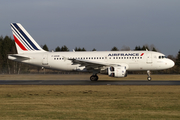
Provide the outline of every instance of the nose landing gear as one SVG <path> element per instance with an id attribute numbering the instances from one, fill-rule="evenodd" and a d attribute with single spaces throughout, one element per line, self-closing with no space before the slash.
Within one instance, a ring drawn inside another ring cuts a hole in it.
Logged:
<path id="1" fill-rule="evenodd" d="M 148 70 L 147 73 L 148 76 L 147 79 L 149 81 L 153 80 L 152 79 L 150 76 L 150 70 Z"/>

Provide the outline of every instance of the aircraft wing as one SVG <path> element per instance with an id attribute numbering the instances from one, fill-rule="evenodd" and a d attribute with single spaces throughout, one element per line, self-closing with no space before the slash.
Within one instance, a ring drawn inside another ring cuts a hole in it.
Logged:
<path id="1" fill-rule="evenodd" d="M 77 59 L 69 59 L 67 60 L 71 60 L 73 64 L 72 65 L 80 64 L 80 67 L 85 66 L 87 70 L 88 69 L 99 69 L 105 66 L 109 66 L 111 64 L 97 62 L 87 60 Z"/>

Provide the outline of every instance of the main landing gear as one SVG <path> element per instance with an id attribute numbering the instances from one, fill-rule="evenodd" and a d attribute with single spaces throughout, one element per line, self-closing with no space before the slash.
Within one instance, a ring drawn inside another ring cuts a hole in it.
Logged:
<path id="1" fill-rule="evenodd" d="M 98 78 L 97 74 L 95 74 L 91 76 L 90 79 L 92 81 L 98 81 L 99 77 Z M 152 79 L 150 76 L 150 70 L 148 70 L 147 73 L 148 76 L 147 79 L 149 81 L 153 80 Z"/>
<path id="2" fill-rule="evenodd" d="M 91 81 L 98 81 L 99 76 L 98 78 L 97 74 L 94 75 L 93 74 L 90 78 Z"/>
<path id="3" fill-rule="evenodd" d="M 153 80 L 152 79 L 150 76 L 150 70 L 148 70 L 147 73 L 148 76 L 147 79 L 149 81 Z"/>

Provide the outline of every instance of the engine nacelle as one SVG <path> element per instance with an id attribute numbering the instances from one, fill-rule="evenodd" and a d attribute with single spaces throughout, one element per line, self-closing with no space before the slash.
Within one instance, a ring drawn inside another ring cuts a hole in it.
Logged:
<path id="1" fill-rule="evenodd" d="M 111 77 L 126 77 L 127 76 L 126 67 L 124 66 L 114 66 L 116 67 L 111 66 L 113 67 L 108 67 L 108 75 Z"/>

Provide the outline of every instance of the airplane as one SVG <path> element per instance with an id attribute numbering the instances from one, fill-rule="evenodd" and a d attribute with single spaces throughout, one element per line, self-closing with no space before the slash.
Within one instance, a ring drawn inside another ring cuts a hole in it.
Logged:
<path id="1" fill-rule="evenodd" d="M 110 76 L 111 77 L 121 78 L 127 76 L 127 71 L 147 71 L 147 81 L 151 81 L 150 71 L 153 70 L 162 70 L 166 69 L 171 68 L 174 66 L 174 62 L 166 57 L 165 55 L 159 52 L 149 51 L 95 51 L 75 52 L 77 51 L 65 52 L 50 52 L 43 50 L 31 36 L 24 28 L 20 23 L 10 23 L 17 51 L 17 54 L 10 54 L 8 55 L 8 59 L 37 66 L 44 68 L 54 69 L 68 71 L 87 71 L 92 73 L 92 76 L 90 76 L 90 80 L 93 81 L 97 81 L 99 78 L 97 74 L 105 74 Z"/>

